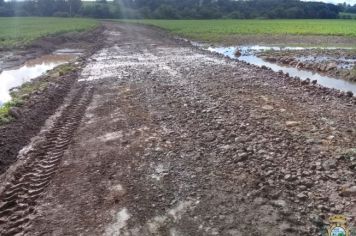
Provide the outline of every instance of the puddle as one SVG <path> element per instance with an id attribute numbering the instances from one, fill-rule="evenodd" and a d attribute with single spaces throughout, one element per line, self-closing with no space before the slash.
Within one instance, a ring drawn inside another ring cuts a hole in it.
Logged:
<path id="1" fill-rule="evenodd" d="M 339 57 L 323 56 L 302 56 L 294 58 L 298 61 L 305 63 L 322 63 L 326 64 L 331 62 L 335 62 L 337 64 L 337 68 L 346 69 L 352 69 L 356 62 L 356 59 L 352 58 Z"/>
<path id="2" fill-rule="evenodd" d="M 69 55 L 67 54 L 74 55 L 78 55 L 78 56 L 83 54 L 84 52 L 84 50 L 82 49 L 74 49 L 66 48 L 64 49 L 60 49 L 55 51 L 53 54 L 58 55 Z"/>
<path id="3" fill-rule="evenodd" d="M 27 61 L 24 65 L 15 69 L 5 70 L 0 73 L 0 107 L 6 102 L 11 100 L 10 92 L 12 88 L 18 87 L 25 83 L 30 81 L 33 79 L 42 75 L 49 70 L 53 69 L 55 67 L 68 62 L 76 58 L 79 54 L 74 53 L 70 52 L 62 53 L 55 53 L 54 54 L 41 56 L 41 57 Z"/>
<path id="4" fill-rule="evenodd" d="M 275 47 L 261 46 L 255 45 L 257 46 L 226 47 L 202 47 L 208 51 L 215 52 L 221 54 L 233 59 L 237 59 L 257 66 L 265 66 L 272 69 L 274 72 L 283 71 L 284 73 L 288 73 L 292 77 L 299 77 L 303 80 L 306 80 L 308 78 L 311 80 L 317 80 L 318 84 L 319 84 L 325 87 L 332 88 L 347 92 L 347 91 L 351 91 L 356 95 L 356 83 L 351 82 L 344 80 L 338 79 L 312 72 L 295 68 L 296 67 L 283 66 L 269 62 L 267 62 L 255 55 L 259 52 L 267 50 L 274 50 L 278 51 L 285 50 L 304 50 L 310 48 L 296 47 Z M 234 55 L 237 49 L 242 55 L 238 57 Z M 332 48 L 322 48 L 325 49 L 331 50 L 339 48 L 330 47 Z M 203 45 L 197 45 L 201 47 Z"/>

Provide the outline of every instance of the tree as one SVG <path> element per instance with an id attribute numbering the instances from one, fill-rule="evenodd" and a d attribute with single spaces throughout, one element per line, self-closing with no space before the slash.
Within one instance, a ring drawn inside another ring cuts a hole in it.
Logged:
<path id="1" fill-rule="evenodd" d="M 82 1 L 80 0 L 68 0 L 69 10 L 69 14 L 73 16 L 74 15 L 78 14 L 82 6 Z"/>
<path id="2" fill-rule="evenodd" d="M 222 15 L 221 14 L 219 10 L 210 6 L 203 6 L 198 10 L 198 14 L 199 18 L 204 19 L 214 19 L 221 18 Z"/>
<path id="3" fill-rule="evenodd" d="M 110 18 L 112 17 L 108 4 L 101 1 L 98 1 L 94 4 L 86 5 L 82 10 L 82 14 L 85 16 L 97 18 Z"/>
<path id="4" fill-rule="evenodd" d="M 243 19 L 245 18 L 243 14 L 239 11 L 234 11 L 228 15 L 228 18 L 235 19 Z"/>
<path id="5" fill-rule="evenodd" d="M 172 6 L 168 5 L 161 5 L 155 12 L 155 17 L 161 19 L 175 19 L 179 18 L 177 14 L 177 11 Z"/>
<path id="6" fill-rule="evenodd" d="M 54 12 L 67 12 L 68 10 L 68 5 L 66 1 L 67 0 L 55 0 Z"/>
<path id="7" fill-rule="evenodd" d="M 54 14 L 55 10 L 55 0 L 38 0 L 37 4 L 40 16 L 52 16 Z"/>
<path id="8" fill-rule="evenodd" d="M 23 13 L 23 16 L 38 16 L 39 14 L 38 8 L 37 6 L 37 2 L 34 0 L 29 0 L 24 2 L 21 9 Z"/>
<path id="9" fill-rule="evenodd" d="M 337 5 L 324 3 L 319 1 L 283 0 L 113 0 L 113 2 L 106 0 L 98 0 L 82 5 L 81 0 L 40 0 L 12 1 L 0 0 L 0 10 L 1 16 L 23 15 L 27 16 L 70 16 L 79 15 L 91 17 L 106 18 L 113 17 L 136 18 L 188 19 L 232 18 L 318 18 L 339 18 L 339 12 L 356 13 L 356 6 L 341 4 Z"/>

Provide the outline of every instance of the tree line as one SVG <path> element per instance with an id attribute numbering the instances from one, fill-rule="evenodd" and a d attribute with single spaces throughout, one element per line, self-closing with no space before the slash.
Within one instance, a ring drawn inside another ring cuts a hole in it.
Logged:
<path id="1" fill-rule="evenodd" d="M 82 6 L 81 0 L 37 0 L 17 1 L 13 1 L 5 2 L 4 0 L 0 0 L 0 16 L 54 16 L 57 14 L 60 16 L 73 16 L 79 13 Z"/>
<path id="2" fill-rule="evenodd" d="M 339 12 L 356 13 L 356 5 L 352 6 L 345 4 L 336 5 L 327 3 L 317 2 L 306 2 L 298 0 L 242 0 L 238 1 L 234 0 L 114 0 L 112 3 L 105 0 L 98 0 L 95 2 L 89 2 L 78 0 L 37 0 L 15 1 L 5 2 L 4 0 L 0 0 L 0 16 L 59 16 L 63 17 L 70 16 L 79 16 L 99 18 L 137 18 L 160 19 L 218 19 L 222 18 L 239 19 L 251 19 L 255 18 L 272 19 L 332 19 L 339 18 Z"/>

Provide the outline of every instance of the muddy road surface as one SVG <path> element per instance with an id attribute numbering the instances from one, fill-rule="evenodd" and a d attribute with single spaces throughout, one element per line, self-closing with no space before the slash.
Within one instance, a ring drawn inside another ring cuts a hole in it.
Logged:
<path id="1" fill-rule="evenodd" d="M 1 176 L 0 197 L 0 235 L 9 235 L 213 235 L 320 235 L 330 215 L 345 214 L 351 224 L 355 223 L 356 211 L 356 149 L 356 100 L 348 95 L 302 82 L 274 72 L 224 58 L 205 52 L 173 39 L 157 29 L 140 26 L 105 23 L 104 47 L 88 59 L 86 65 L 63 104 L 47 121 L 41 132 L 19 153 L 18 160 Z"/>

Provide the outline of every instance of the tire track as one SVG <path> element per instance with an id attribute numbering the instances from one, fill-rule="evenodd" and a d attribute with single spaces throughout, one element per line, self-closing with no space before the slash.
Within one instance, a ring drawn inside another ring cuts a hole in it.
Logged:
<path id="1" fill-rule="evenodd" d="M 15 170 L 0 193 L 0 235 L 4 236 L 17 235 L 24 235 L 31 224 L 31 220 L 34 216 L 36 203 L 45 191 L 55 174 L 61 162 L 62 157 L 73 136 L 74 132 L 79 124 L 87 106 L 92 98 L 93 92 L 93 87 L 83 87 L 77 90 L 67 106 L 64 109 L 61 115 L 57 118 L 52 127 L 45 135 L 44 141 L 39 143 L 29 152 L 24 157 L 26 161 Z"/>

